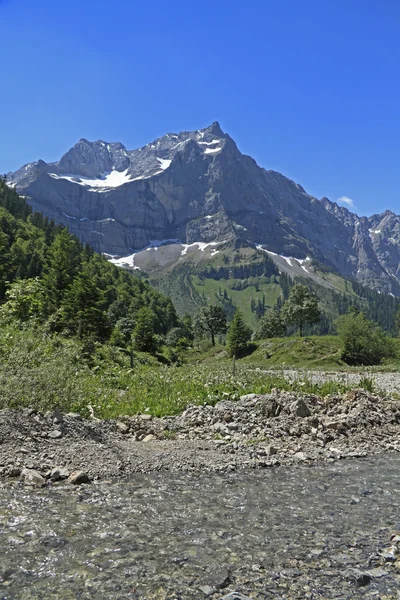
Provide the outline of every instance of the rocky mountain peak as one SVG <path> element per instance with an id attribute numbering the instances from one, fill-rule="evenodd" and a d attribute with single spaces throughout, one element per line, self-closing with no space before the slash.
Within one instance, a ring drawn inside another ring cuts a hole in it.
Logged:
<path id="1" fill-rule="evenodd" d="M 168 133 L 148 144 L 134 150 L 128 150 L 119 142 L 89 141 L 83 137 L 55 163 L 33 162 L 8 175 L 8 180 L 35 208 L 56 221 L 66 224 L 72 232 L 99 251 L 120 256 L 127 256 L 158 241 L 175 239 L 187 244 L 224 242 L 261 247 L 266 252 L 283 260 L 313 258 L 325 263 L 345 276 L 357 278 L 365 284 L 395 293 L 400 290 L 400 218 L 389 211 L 369 218 L 361 217 L 325 197 L 319 200 L 309 195 L 302 186 L 279 173 L 261 168 L 251 157 L 241 154 L 235 143 L 216 121 L 205 128 L 189 132 Z"/>

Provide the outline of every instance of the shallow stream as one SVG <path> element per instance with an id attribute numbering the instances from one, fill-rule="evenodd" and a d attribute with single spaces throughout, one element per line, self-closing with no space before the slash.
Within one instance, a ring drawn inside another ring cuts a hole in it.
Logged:
<path id="1" fill-rule="evenodd" d="M 390 531 L 400 529 L 400 455 L 385 455 L 377 458 L 351 460 L 311 467 L 284 468 L 227 475 L 159 475 L 138 476 L 129 481 L 74 487 L 61 485 L 39 491 L 4 482 L 0 488 L 0 599 L 60 598 L 71 599 L 169 598 L 199 599 L 215 592 L 214 599 L 236 590 L 252 598 L 400 598 L 400 578 L 393 569 L 361 586 L 356 571 L 369 569 L 369 560 L 389 539 Z"/>

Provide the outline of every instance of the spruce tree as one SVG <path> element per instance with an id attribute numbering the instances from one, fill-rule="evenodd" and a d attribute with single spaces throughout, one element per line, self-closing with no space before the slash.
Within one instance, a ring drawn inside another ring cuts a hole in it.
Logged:
<path id="1" fill-rule="evenodd" d="M 248 342 L 250 341 L 252 332 L 250 328 L 246 324 L 240 311 L 237 311 L 230 325 L 227 337 L 227 350 L 230 357 L 234 356 L 239 357 L 245 353 L 248 346 Z"/>

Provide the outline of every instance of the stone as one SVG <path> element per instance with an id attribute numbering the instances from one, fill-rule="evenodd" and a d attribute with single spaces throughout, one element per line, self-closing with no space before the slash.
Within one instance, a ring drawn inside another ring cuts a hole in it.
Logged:
<path id="1" fill-rule="evenodd" d="M 368 572 L 364 573 L 360 573 L 356 575 L 355 579 L 357 587 L 364 587 L 370 584 L 371 580 L 372 579 Z"/>
<path id="2" fill-rule="evenodd" d="M 232 592 L 228 594 L 223 596 L 221 599 L 222 600 L 251 600 L 251 598 L 240 593 L 236 592 Z"/>
<path id="3" fill-rule="evenodd" d="M 64 420 L 63 415 L 59 409 L 55 409 L 55 410 L 53 413 L 53 424 L 58 425 L 56 424 L 61 424 L 63 421 Z"/>
<path id="4" fill-rule="evenodd" d="M 382 568 L 378 567 L 371 569 L 368 572 L 369 575 L 373 578 L 380 578 L 385 576 L 388 575 L 388 571 Z"/>
<path id="5" fill-rule="evenodd" d="M 148 421 L 152 420 L 152 415 L 148 414 L 141 414 L 139 415 L 141 419 L 141 420 Z"/>
<path id="6" fill-rule="evenodd" d="M 384 549 L 380 552 L 380 556 L 381 556 L 388 562 L 394 562 L 396 559 L 399 553 L 398 547 L 394 545 L 390 547 L 385 549 Z"/>
<path id="7" fill-rule="evenodd" d="M 10 477 L 17 477 L 21 475 L 21 468 L 17 467 L 11 467 L 8 474 L 9 474 Z"/>
<path id="8" fill-rule="evenodd" d="M 330 421 L 325 424 L 325 427 L 328 429 L 333 430 L 337 430 L 341 428 L 344 424 L 344 422 L 339 420 L 334 420 L 336 421 Z"/>
<path id="9" fill-rule="evenodd" d="M 231 580 L 230 570 L 222 566 L 218 565 L 214 565 L 209 567 L 206 574 L 203 578 L 201 584 L 205 585 L 219 589 L 222 589 L 228 586 Z"/>
<path id="10" fill-rule="evenodd" d="M 70 474 L 70 475 L 67 482 L 78 485 L 85 483 L 89 483 L 90 479 L 87 473 L 83 471 L 75 471 Z"/>
<path id="11" fill-rule="evenodd" d="M 116 426 L 119 432 L 123 434 L 128 434 L 129 432 L 129 426 L 123 422 L 119 421 L 117 421 L 116 424 Z"/>
<path id="12" fill-rule="evenodd" d="M 199 587 L 199 590 L 205 594 L 206 596 L 210 596 L 214 594 L 216 590 L 213 588 L 207 585 L 204 585 Z"/>
<path id="13" fill-rule="evenodd" d="M 50 471 L 50 479 L 53 481 L 57 481 L 66 479 L 69 477 L 70 473 L 68 469 L 64 467 L 56 467 Z"/>
<path id="14" fill-rule="evenodd" d="M 49 438 L 52 439 L 60 439 L 62 436 L 62 432 L 58 430 L 52 430 L 48 435 Z"/>
<path id="15" fill-rule="evenodd" d="M 308 460 L 308 459 L 307 455 L 303 452 L 299 451 L 301 452 L 296 452 L 294 455 L 295 458 L 300 461 L 304 461 Z"/>
<path id="16" fill-rule="evenodd" d="M 292 412 L 297 416 L 303 418 L 307 417 L 311 415 L 310 409 L 302 398 L 299 399 L 293 403 L 292 408 Z"/>
<path id="17" fill-rule="evenodd" d="M 21 473 L 21 479 L 26 485 L 30 485 L 34 487 L 43 487 L 46 483 L 45 479 L 37 470 L 24 468 Z"/>
<path id="18" fill-rule="evenodd" d="M 79 421 L 83 419 L 79 413 L 70 412 L 65 415 L 65 416 L 70 419 L 73 419 Z"/>
<path id="19" fill-rule="evenodd" d="M 145 442 L 149 442 L 157 439 L 156 438 L 153 434 L 149 434 L 145 436 L 142 441 Z"/>
<path id="20" fill-rule="evenodd" d="M 253 400 L 257 398 L 257 394 L 253 393 L 249 393 L 251 394 L 248 394 L 240 396 L 240 401 L 243 402 L 248 402 Z"/>

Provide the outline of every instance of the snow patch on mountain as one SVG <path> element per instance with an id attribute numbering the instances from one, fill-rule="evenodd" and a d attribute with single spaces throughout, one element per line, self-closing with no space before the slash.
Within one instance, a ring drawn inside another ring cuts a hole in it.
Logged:
<path id="1" fill-rule="evenodd" d="M 191 244 L 182 244 L 183 248 L 182 252 L 181 253 L 182 256 L 186 254 L 190 248 L 193 248 L 197 246 L 197 249 L 203 252 L 207 247 L 211 247 L 226 243 L 223 241 L 219 242 L 211 242 L 207 243 L 203 242 L 195 242 Z M 214 254 L 218 251 L 212 250 L 212 254 Z"/>
<path id="2" fill-rule="evenodd" d="M 164 159 L 157 157 L 157 159 L 160 163 L 161 169 L 163 170 L 167 169 L 170 165 L 172 161 L 173 160 L 168 159 Z"/>
<path id="3" fill-rule="evenodd" d="M 71 182 L 77 184 L 94 189 L 98 192 L 105 191 L 110 188 L 116 188 L 133 180 L 131 178 L 128 174 L 128 169 L 121 172 L 113 169 L 111 172 L 105 174 L 99 179 L 86 178 L 86 177 L 74 175 L 59 175 L 55 173 L 49 173 L 50 177 L 57 179 L 63 179 Z"/>
<path id="4" fill-rule="evenodd" d="M 219 152 L 222 150 L 222 147 L 212 148 L 208 148 L 208 147 L 204 150 L 204 154 L 211 154 Z"/>

